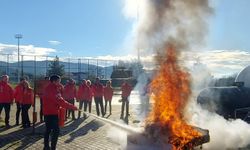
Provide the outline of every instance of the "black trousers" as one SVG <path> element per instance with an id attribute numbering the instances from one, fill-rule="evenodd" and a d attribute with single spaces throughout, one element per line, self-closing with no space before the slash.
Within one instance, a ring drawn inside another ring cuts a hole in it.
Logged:
<path id="1" fill-rule="evenodd" d="M 92 101 L 85 100 L 81 100 L 80 102 L 79 100 L 79 109 L 82 110 L 83 105 L 84 107 L 84 112 L 86 112 L 88 107 L 89 114 L 90 112 L 91 114 L 92 102 Z M 80 113 L 81 113 L 79 110 L 78 114 L 78 118 L 80 118 Z"/>
<path id="2" fill-rule="evenodd" d="M 121 110 L 121 114 L 120 118 L 123 118 L 124 116 L 124 107 L 126 107 L 126 112 L 125 117 L 128 117 L 129 113 L 129 104 L 128 97 L 122 97 L 122 103 Z"/>
<path id="3" fill-rule="evenodd" d="M 19 125 L 19 119 L 21 111 L 21 104 L 18 102 L 16 102 L 16 125 Z M 23 122 L 23 121 L 22 120 L 22 122 Z"/>
<path id="4" fill-rule="evenodd" d="M 0 114 L 1 114 L 3 107 L 5 111 L 5 123 L 7 127 L 9 125 L 10 111 L 10 103 L 0 103 Z"/>
<path id="5" fill-rule="evenodd" d="M 109 113 L 112 114 L 112 111 L 111 100 L 105 100 L 105 113 L 106 115 L 107 107 L 108 102 L 109 104 Z"/>
<path id="6" fill-rule="evenodd" d="M 96 107 L 97 114 L 99 117 L 100 114 L 99 107 L 100 105 L 101 112 L 103 117 L 105 114 L 103 104 L 103 98 L 101 97 L 96 97 L 94 98 Z"/>
<path id="7" fill-rule="evenodd" d="M 75 119 L 75 112 L 76 111 L 67 109 L 66 112 L 66 117 L 67 119 L 70 115 L 71 113 L 72 115 L 72 119 Z M 75 104 L 75 100 L 73 98 L 72 100 L 68 100 L 69 103 L 74 105 Z"/>
<path id="8" fill-rule="evenodd" d="M 43 122 L 43 101 L 41 97 L 40 100 L 40 122 Z"/>
<path id="9" fill-rule="evenodd" d="M 22 125 L 25 127 L 29 127 L 30 125 L 30 121 L 29 117 L 28 112 L 31 106 L 31 104 L 22 104 L 21 109 L 22 107 Z"/>
<path id="10" fill-rule="evenodd" d="M 91 113 L 92 101 L 84 101 L 84 112 L 88 111 L 87 110 L 87 106 L 89 110 L 89 113 Z"/>
<path id="11" fill-rule="evenodd" d="M 59 134 L 60 132 L 59 125 L 58 121 L 59 121 L 58 115 L 46 115 L 44 116 L 46 129 L 45 131 L 44 138 L 44 149 L 47 150 L 55 150 L 56 148 L 57 143 Z M 49 140 L 50 138 L 49 137 L 51 133 L 51 149 L 49 149 Z"/>

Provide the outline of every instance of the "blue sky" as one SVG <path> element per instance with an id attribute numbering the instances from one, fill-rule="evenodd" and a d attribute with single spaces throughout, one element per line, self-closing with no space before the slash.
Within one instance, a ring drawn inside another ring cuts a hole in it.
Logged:
<path id="1" fill-rule="evenodd" d="M 22 49 L 30 49 L 26 52 L 22 51 L 23 55 L 32 53 L 32 49 L 36 48 L 35 54 L 44 55 L 52 55 L 80 57 L 94 57 L 111 55 L 108 57 L 134 55 L 129 48 L 131 34 L 135 20 L 126 18 L 123 13 L 124 3 L 125 0 L 76 0 L 72 1 L 66 0 L 13 0 L 0 0 L 0 16 L 1 20 L 0 27 L 0 53 L 8 53 L 8 51 L 15 53 L 17 41 L 14 37 L 15 33 L 20 33 L 24 36 L 21 40 Z M 209 56 L 215 54 L 221 57 L 209 57 L 204 58 L 204 62 L 209 65 L 212 70 L 223 70 L 222 67 L 228 72 L 233 71 L 239 71 L 245 65 L 250 63 L 240 58 L 250 58 L 250 15 L 250 0 L 212 0 L 215 10 L 214 15 L 208 20 L 209 24 L 209 31 L 207 37 L 207 43 L 203 48 L 209 51 Z M 226 57 L 233 62 L 227 63 L 221 59 Z M 236 58 L 235 54 L 240 54 Z M 209 61 L 213 58 L 213 62 Z"/>
<path id="2" fill-rule="evenodd" d="M 23 38 L 20 43 L 26 45 L 31 45 L 56 49 L 58 51 L 58 55 L 68 55 L 68 51 L 74 56 L 95 56 L 112 54 L 113 55 L 122 55 L 126 53 L 123 48 L 124 41 L 126 40 L 127 35 L 131 32 L 133 21 L 125 18 L 122 12 L 123 6 L 123 0 L 76 0 L 72 1 L 60 0 L 39 0 L 41 1 L 27 0 L 22 1 L 18 0 L 0 0 L 0 16 L 1 20 L 0 29 L 0 43 L 7 44 L 16 44 L 17 42 L 14 36 L 17 32 L 23 34 Z M 215 13 L 209 21 L 210 29 L 207 45 L 206 47 L 210 49 L 246 50 L 250 50 L 250 42 L 248 42 L 250 34 L 250 17 L 249 0 L 241 0 L 237 1 L 233 0 L 218 0 L 215 5 Z M 59 41 L 61 44 L 55 45 L 49 43 L 49 41 Z"/>
<path id="3" fill-rule="evenodd" d="M 0 16 L 1 20 L 0 31 L 0 43 L 9 44 L 16 44 L 17 42 L 14 37 L 15 33 L 20 33 L 24 36 L 20 43 L 26 45 L 31 44 L 35 46 L 53 48 L 59 51 L 59 55 L 67 55 L 67 51 L 71 53 L 75 56 L 92 56 L 112 54 L 118 54 L 120 53 L 115 51 L 120 48 L 126 36 L 130 31 L 132 26 L 131 21 L 127 20 L 123 17 L 122 10 L 122 0 L 76 0 L 72 1 L 60 0 L 42 0 L 38 1 L 30 0 L 26 0 L 22 1 L 18 0 L 2 0 L 0 3 Z M 58 41 L 62 44 L 56 45 L 52 45 L 47 41 Z"/>
<path id="4" fill-rule="evenodd" d="M 250 8 L 249 10 L 250 5 L 250 1 L 248 0 L 218 0 L 215 8 L 215 12 L 210 22 L 210 30 L 208 40 L 209 40 L 208 44 L 207 44 L 210 49 L 215 49 L 232 50 L 236 49 L 239 50 L 243 50 L 250 51 L 250 41 L 249 43 L 250 35 L 250 28 L 249 30 L 250 24 Z"/>

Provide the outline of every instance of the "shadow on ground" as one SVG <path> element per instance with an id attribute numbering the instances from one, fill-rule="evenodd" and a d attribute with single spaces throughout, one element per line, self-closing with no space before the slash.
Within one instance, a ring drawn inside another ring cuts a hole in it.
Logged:
<path id="1" fill-rule="evenodd" d="M 34 143 L 42 138 L 43 138 L 44 124 L 37 126 L 35 131 L 39 131 L 33 133 L 32 131 L 32 127 L 23 129 L 20 128 L 20 126 L 12 127 L 8 129 L 2 129 L 0 132 L 3 132 L 8 130 L 12 130 L 12 128 L 18 128 L 14 131 L 3 135 L 0 135 L 0 147 L 6 149 L 15 149 L 19 150 L 27 148 L 27 147 L 33 143 Z"/>
<path id="2" fill-rule="evenodd" d="M 105 125 L 103 122 L 97 120 L 93 120 L 91 121 L 80 128 L 79 128 L 76 130 L 70 133 L 69 134 L 70 138 L 65 141 L 65 143 L 69 143 L 71 142 L 78 137 L 86 135 L 89 131 L 95 131 L 99 128 Z"/>

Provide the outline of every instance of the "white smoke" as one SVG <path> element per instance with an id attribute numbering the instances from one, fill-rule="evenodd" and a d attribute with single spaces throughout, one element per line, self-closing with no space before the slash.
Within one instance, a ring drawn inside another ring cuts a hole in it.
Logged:
<path id="1" fill-rule="evenodd" d="M 243 121 L 239 119 L 233 120 L 226 120 L 221 116 L 215 113 L 209 112 L 203 109 L 196 104 L 194 104 L 192 108 L 193 114 L 191 122 L 192 123 L 202 128 L 207 129 L 209 130 L 210 138 L 210 142 L 204 145 L 203 147 L 204 149 L 213 150 L 220 150 L 233 149 L 244 148 L 250 144 L 249 137 L 250 139 L 250 125 Z"/>
<path id="2" fill-rule="evenodd" d="M 231 149 L 246 148 L 250 143 L 249 139 L 250 137 L 250 125 L 243 121 L 239 119 L 233 120 L 235 119 L 227 120 L 217 114 L 210 109 L 206 110 L 198 105 L 196 100 L 199 93 L 202 88 L 207 87 L 207 82 L 211 76 L 205 64 L 198 64 L 198 66 L 194 66 L 191 73 L 193 77 L 193 85 L 192 90 L 193 94 L 193 98 L 188 107 L 187 108 L 187 113 L 190 120 L 190 124 L 209 130 L 210 138 L 210 142 L 204 145 L 203 148 L 209 150 L 222 150 Z M 212 94 L 211 97 L 215 97 Z"/>
<path id="3" fill-rule="evenodd" d="M 208 18 L 212 11 L 208 0 L 125 0 L 124 14 L 127 18 L 131 18 L 135 20 L 133 31 L 134 35 L 134 50 L 140 50 L 141 54 L 157 54 L 161 56 L 170 42 L 180 51 L 186 50 L 187 51 L 195 48 L 204 42 L 205 35 L 207 34 L 207 26 Z M 191 118 L 190 122 L 202 128 L 205 128 L 209 130 L 211 139 L 210 143 L 204 145 L 205 149 L 215 150 L 234 149 L 246 147 L 250 142 L 249 140 L 250 136 L 250 126 L 246 123 L 238 119 L 229 121 L 218 115 L 201 109 L 196 103 L 196 98 L 194 98 L 193 105 L 189 107 L 189 114 L 191 114 Z M 199 79 L 194 76 L 195 82 L 199 83 L 206 74 Z M 212 4 L 215 5 L 215 1 L 211 0 Z M 198 85 L 202 87 L 202 84 Z"/>

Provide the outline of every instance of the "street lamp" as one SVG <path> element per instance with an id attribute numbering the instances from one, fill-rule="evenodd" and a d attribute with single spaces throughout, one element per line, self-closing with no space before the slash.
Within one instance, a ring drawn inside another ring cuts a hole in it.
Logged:
<path id="1" fill-rule="evenodd" d="M 22 38 L 22 34 L 16 34 L 15 37 L 18 41 L 18 63 L 17 76 L 17 81 L 19 81 L 20 77 L 20 70 L 19 72 L 20 66 L 20 62 L 19 58 L 20 52 L 19 47 L 20 39 Z"/>

